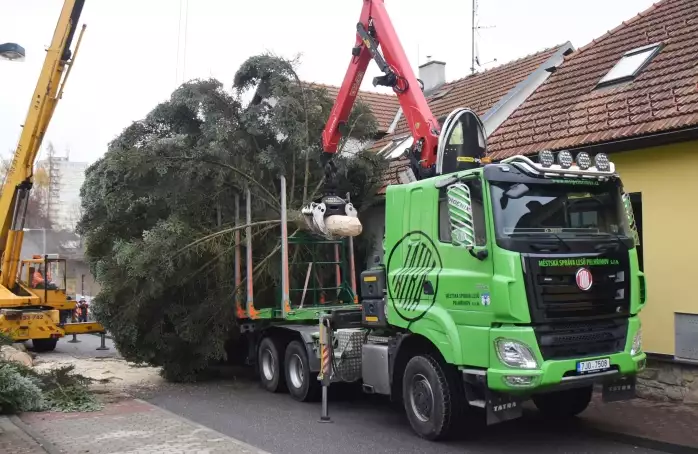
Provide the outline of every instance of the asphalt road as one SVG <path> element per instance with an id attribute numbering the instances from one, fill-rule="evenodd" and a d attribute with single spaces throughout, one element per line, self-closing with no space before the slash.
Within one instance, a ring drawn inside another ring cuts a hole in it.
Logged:
<path id="1" fill-rule="evenodd" d="M 109 339 L 105 339 L 105 344 L 110 350 L 96 350 L 100 345 L 100 336 L 89 334 L 77 335 L 78 343 L 71 343 L 72 335 L 59 340 L 55 350 L 56 353 L 65 353 L 75 357 L 114 357 L 119 355 L 114 347 L 113 342 Z M 31 348 L 31 342 L 27 342 L 27 346 Z"/>
<path id="2" fill-rule="evenodd" d="M 545 454 L 550 453 L 655 453 L 660 452 L 611 441 L 592 433 L 580 422 L 563 425 L 544 422 L 533 411 L 521 420 L 468 433 L 468 428 L 464 427 L 464 436 L 456 441 L 437 444 L 423 440 L 413 434 L 403 412 L 395 409 L 384 399 L 348 392 L 344 392 L 330 401 L 331 424 L 319 424 L 320 405 L 298 403 L 286 395 L 274 395 L 262 390 L 256 382 L 246 378 L 193 385 L 169 385 L 147 398 L 151 403 L 272 453 L 360 454 L 399 453 L 503 453 L 508 452 Z"/>
<path id="3" fill-rule="evenodd" d="M 262 390 L 257 381 L 251 378 L 248 368 L 232 372 L 230 377 L 222 380 L 191 385 L 171 384 L 140 397 L 172 412 L 274 454 L 363 454 L 398 453 L 402 454 L 438 452 L 442 454 L 459 453 L 534 453 L 655 454 L 661 452 L 612 441 L 589 430 L 581 420 L 566 424 L 551 424 L 540 419 L 535 412 L 527 413 L 523 419 L 469 433 L 468 428 L 464 426 L 463 437 L 452 442 L 435 444 L 421 439 L 414 435 L 402 411 L 392 407 L 387 400 L 333 385 L 330 403 L 331 424 L 319 424 L 320 405 L 298 403 L 285 394 L 272 394 Z M 98 336 L 80 335 L 78 343 L 70 343 L 65 339 L 59 341 L 56 351 L 79 357 L 112 356 L 119 355 L 108 338 L 106 344 L 111 350 L 103 351 L 94 350 L 101 344 Z"/>

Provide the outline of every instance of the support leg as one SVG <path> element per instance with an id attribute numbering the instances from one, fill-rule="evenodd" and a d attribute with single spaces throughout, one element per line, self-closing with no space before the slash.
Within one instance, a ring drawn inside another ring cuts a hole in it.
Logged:
<path id="1" fill-rule="evenodd" d="M 324 423 L 331 423 L 332 421 L 329 415 L 328 402 L 328 389 L 331 383 L 332 363 L 331 364 L 332 335 L 329 318 L 323 315 L 320 319 L 320 335 L 321 357 L 321 370 L 318 378 L 322 383 L 322 407 L 321 416 L 319 422 Z"/>
<path id="2" fill-rule="evenodd" d="M 103 331 L 101 334 L 100 332 L 100 341 L 101 339 L 100 346 L 95 350 L 101 351 L 105 350 L 109 350 L 109 347 L 106 346 L 106 335 Z"/>

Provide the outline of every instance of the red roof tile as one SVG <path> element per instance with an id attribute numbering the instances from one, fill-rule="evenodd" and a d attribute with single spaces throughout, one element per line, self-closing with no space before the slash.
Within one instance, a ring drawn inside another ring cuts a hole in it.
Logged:
<path id="1" fill-rule="evenodd" d="M 360 90 L 358 98 L 369 106 L 377 121 L 379 126 L 379 132 L 386 133 L 393 121 L 399 107 L 399 102 L 396 96 L 392 94 L 387 94 Z M 340 87 L 336 86 L 317 83 L 311 83 L 312 86 L 324 88 L 332 99 L 336 99 L 339 91 Z"/>
<path id="2" fill-rule="evenodd" d="M 698 2 L 691 0 L 664 0 L 566 57 L 564 63 L 489 138 L 488 147 L 493 158 L 500 159 L 516 154 L 532 154 L 544 149 L 571 148 L 684 128 L 698 124 L 698 73 L 695 66 L 698 61 Z M 619 60 L 626 51 L 661 42 L 664 47 L 639 74 L 633 81 L 596 89 L 599 81 Z"/>
<path id="3" fill-rule="evenodd" d="M 430 95 L 428 102 L 433 114 L 439 119 L 459 107 L 468 107 L 480 115 L 486 112 L 505 96 L 508 92 L 532 73 L 558 50 L 561 46 L 556 46 L 542 51 L 455 81 L 447 83 Z M 389 141 L 397 137 L 409 135 L 409 131 L 405 118 L 402 116 L 393 134 L 387 136 L 377 141 L 371 148 L 376 151 L 384 147 Z M 404 159 L 391 162 L 390 166 L 383 179 L 385 186 L 398 183 L 397 176 L 398 171 L 408 167 L 408 161 Z M 385 187 L 379 193 L 385 193 Z"/>

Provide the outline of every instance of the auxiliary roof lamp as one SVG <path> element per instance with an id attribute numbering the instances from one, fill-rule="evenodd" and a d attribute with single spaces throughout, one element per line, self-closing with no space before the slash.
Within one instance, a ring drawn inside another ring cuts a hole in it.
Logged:
<path id="1" fill-rule="evenodd" d="M 544 167 L 549 167 L 553 165 L 555 160 L 552 151 L 546 150 L 544 150 L 539 153 L 539 163 Z"/>
<path id="2" fill-rule="evenodd" d="M 576 156 L 576 162 L 579 168 L 583 170 L 588 170 L 591 165 L 591 159 L 589 154 L 585 152 L 579 152 Z"/>
<path id="3" fill-rule="evenodd" d="M 558 163 L 562 168 L 566 169 L 570 168 L 573 163 L 573 161 L 572 154 L 568 151 L 564 150 L 559 152 L 557 157 Z"/>
<path id="4" fill-rule="evenodd" d="M 603 171 L 607 171 L 610 170 L 610 165 L 609 160 L 606 154 L 600 153 L 596 155 L 595 154 L 594 161 L 595 167 L 599 170 Z"/>

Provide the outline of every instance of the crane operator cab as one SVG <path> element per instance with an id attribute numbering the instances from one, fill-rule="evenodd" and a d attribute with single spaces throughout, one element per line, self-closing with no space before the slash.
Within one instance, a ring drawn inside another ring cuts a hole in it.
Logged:
<path id="1" fill-rule="evenodd" d="M 59 258 L 57 254 L 51 254 L 44 257 L 35 254 L 32 259 L 26 260 L 22 260 L 19 280 L 20 284 L 30 291 L 33 294 L 40 298 L 42 305 L 50 306 L 55 308 L 64 309 L 70 309 L 74 302 L 69 302 L 66 295 L 67 280 L 66 277 L 66 260 Z"/>

